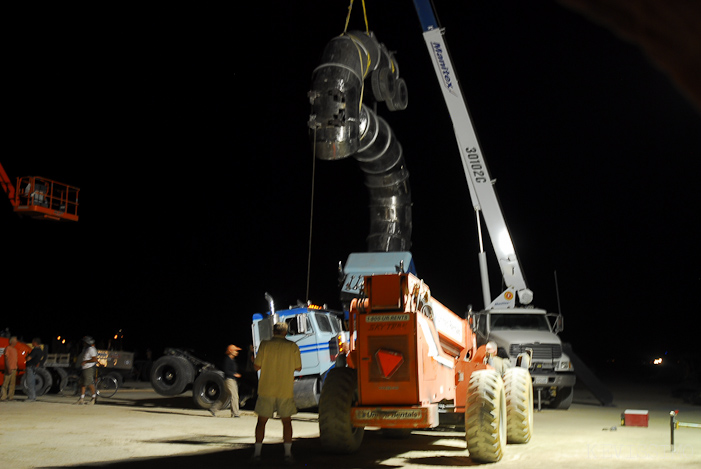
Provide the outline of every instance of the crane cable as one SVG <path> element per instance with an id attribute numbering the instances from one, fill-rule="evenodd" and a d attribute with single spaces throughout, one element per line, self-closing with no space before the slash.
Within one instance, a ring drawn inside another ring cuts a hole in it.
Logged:
<path id="1" fill-rule="evenodd" d="M 311 265 L 312 239 L 313 220 L 314 208 L 315 171 L 316 163 L 316 139 L 317 127 L 315 124 L 314 129 L 314 133 L 312 159 L 313 157 L 312 166 L 311 189 L 310 214 L 309 229 L 308 252 L 307 271 L 306 294 L 305 298 L 308 303 L 309 301 L 310 275 Z"/>

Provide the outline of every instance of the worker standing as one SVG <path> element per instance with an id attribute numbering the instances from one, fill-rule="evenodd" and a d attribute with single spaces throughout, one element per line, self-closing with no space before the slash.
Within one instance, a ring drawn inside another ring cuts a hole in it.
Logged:
<path id="1" fill-rule="evenodd" d="M 32 341 L 33 350 L 26 356 L 26 376 L 28 387 L 28 401 L 32 402 L 36 401 L 36 370 L 44 363 L 46 356 L 41 344 L 41 340 L 35 337 Z"/>
<path id="2" fill-rule="evenodd" d="M 223 361 L 222 367 L 225 377 L 225 390 L 231 403 L 231 417 L 236 418 L 240 417 L 239 402 L 239 396 L 237 379 L 242 376 L 238 371 L 238 366 L 236 362 L 237 357 L 241 348 L 232 344 L 227 347 L 225 359 Z M 216 412 L 226 400 L 226 396 L 223 396 L 220 400 L 214 403 L 210 409 L 210 413 L 216 417 Z"/>
<path id="3" fill-rule="evenodd" d="M 509 367 L 510 363 L 497 355 L 498 349 L 496 342 L 490 340 L 486 345 L 486 353 L 485 362 L 492 367 L 503 377 L 506 371 Z"/>
<path id="4" fill-rule="evenodd" d="M 0 401 L 10 400 L 14 399 L 16 379 L 18 367 L 18 354 L 15 346 L 17 343 L 17 337 L 14 336 L 9 339 L 9 345 L 5 348 L 4 353 L 5 365 L 3 386 L 2 384 L 0 397 Z"/>
<path id="5" fill-rule="evenodd" d="M 289 465 L 295 463 L 291 452 L 292 438 L 292 430 L 291 417 L 298 412 L 294 402 L 294 372 L 302 370 L 301 356 L 299 348 L 295 343 L 286 339 L 288 328 L 285 322 L 274 324 L 272 338 L 261 343 L 254 361 L 254 368 L 261 373 L 258 387 L 258 396 L 255 408 L 255 412 L 258 416 L 255 432 L 255 441 L 254 454 L 250 461 L 254 463 L 260 463 L 261 459 L 262 444 L 268 419 L 273 417 L 276 411 L 282 422 L 283 428 L 284 462 Z"/>
<path id="6" fill-rule="evenodd" d="M 97 351 L 94 345 L 95 343 L 94 339 L 90 336 L 86 336 L 82 339 L 84 347 L 80 357 L 81 371 L 80 381 L 81 391 L 81 395 L 76 404 L 86 404 L 85 399 L 85 395 L 86 387 L 88 387 L 92 393 L 91 400 L 86 403 L 92 406 L 96 401 L 96 392 L 95 383 L 98 359 L 97 356 Z"/>

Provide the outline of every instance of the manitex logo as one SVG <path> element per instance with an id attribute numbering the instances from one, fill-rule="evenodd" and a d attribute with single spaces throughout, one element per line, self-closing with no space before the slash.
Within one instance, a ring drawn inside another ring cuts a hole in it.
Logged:
<path id="1" fill-rule="evenodd" d="M 431 42 L 431 46 L 442 74 L 444 84 L 448 91 L 452 94 L 456 94 L 453 80 L 452 76 L 452 72 L 446 61 L 447 56 L 443 47 L 441 43 L 437 42 Z"/>

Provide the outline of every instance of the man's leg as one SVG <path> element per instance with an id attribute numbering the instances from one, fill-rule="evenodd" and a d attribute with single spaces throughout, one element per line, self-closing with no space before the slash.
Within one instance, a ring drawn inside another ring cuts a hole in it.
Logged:
<path id="1" fill-rule="evenodd" d="M 265 429 L 268 419 L 267 417 L 258 416 L 258 418 L 255 430 L 255 439 L 256 443 L 262 443 L 265 435 Z"/>
<path id="2" fill-rule="evenodd" d="M 26 368 L 26 376 L 28 387 L 28 401 L 32 401 L 36 400 L 36 378 L 35 371 L 34 367 L 30 367 Z"/>
<path id="3" fill-rule="evenodd" d="M 255 460 L 260 458 L 262 450 L 262 444 L 265 434 L 265 427 L 269 418 L 258 416 L 258 418 L 255 430 L 255 439 L 254 452 L 253 459 Z"/>
<path id="4" fill-rule="evenodd" d="M 237 417 L 240 415 L 239 402 L 239 398 L 238 385 L 236 379 L 230 379 L 226 381 L 229 392 L 231 401 L 231 413 L 232 417 Z"/>
<path id="5" fill-rule="evenodd" d="M 291 443 L 292 441 L 292 436 L 293 432 L 292 428 L 291 417 L 283 417 L 281 419 L 283 427 L 283 439 L 284 443 Z"/>
<path id="6" fill-rule="evenodd" d="M 0 389 L 0 401 L 2 401 L 6 400 L 7 396 L 7 389 L 9 385 L 9 374 L 5 373 L 4 374 L 4 378 L 2 386 Z"/>
<path id="7" fill-rule="evenodd" d="M 85 393 L 86 389 L 86 384 L 88 383 L 86 371 L 85 369 L 81 369 L 80 374 L 79 382 L 80 388 L 80 395 L 79 400 L 75 403 L 78 404 L 84 404 Z"/>
<path id="8" fill-rule="evenodd" d="M 294 459 L 291 452 L 292 440 L 292 428 L 291 417 L 281 417 L 283 428 L 283 439 L 284 455 L 286 464 L 294 463 Z"/>
<path id="9" fill-rule="evenodd" d="M 17 370 L 13 370 L 10 375 L 9 381 L 8 398 L 10 400 L 14 399 L 16 383 Z"/>

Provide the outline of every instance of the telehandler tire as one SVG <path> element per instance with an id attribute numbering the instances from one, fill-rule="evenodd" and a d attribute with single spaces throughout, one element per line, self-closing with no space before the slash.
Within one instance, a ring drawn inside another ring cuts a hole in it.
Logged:
<path id="1" fill-rule="evenodd" d="M 465 414 L 465 423 L 467 447 L 470 457 L 473 461 L 490 463 L 499 461 L 503 456 L 503 447 L 507 442 L 506 427 L 506 407 L 504 385 L 501 377 L 495 370 L 478 370 L 471 373 L 467 394 Z"/>
<path id="2" fill-rule="evenodd" d="M 189 384 L 193 382 L 194 376 L 194 367 L 186 358 L 178 356 L 167 355 L 157 359 L 152 368 L 151 375 L 151 382 L 152 386 L 157 393 L 164 396 L 174 396 L 182 393 Z"/>
<path id="3" fill-rule="evenodd" d="M 527 369 L 523 368 L 509 368 L 504 375 L 504 384 L 506 400 L 507 418 L 507 437 L 508 443 L 524 444 L 530 441 L 533 431 L 533 393 L 531 376 Z"/>
<path id="4" fill-rule="evenodd" d="M 353 427 L 351 423 L 351 417 L 350 413 L 352 404 L 357 400 L 357 378 L 355 370 L 348 368 L 335 368 L 329 371 L 321 391 L 319 406 L 319 427 L 322 449 L 328 452 L 347 454 L 356 451 L 359 447 L 362 441 L 364 433 L 364 427 Z"/>

